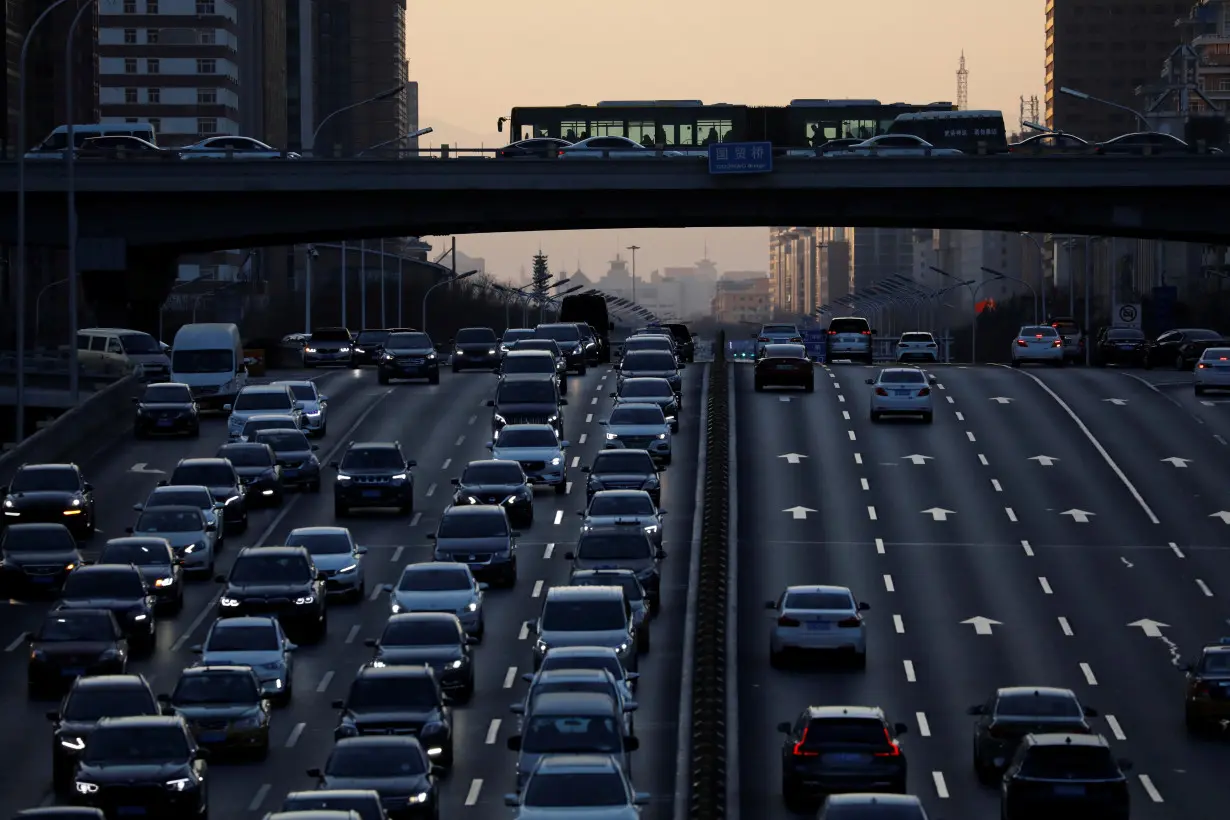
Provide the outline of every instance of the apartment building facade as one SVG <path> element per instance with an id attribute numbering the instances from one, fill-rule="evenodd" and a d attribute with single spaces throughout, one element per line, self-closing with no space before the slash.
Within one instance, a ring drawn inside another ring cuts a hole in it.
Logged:
<path id="1" fill-rule="evenodd" d="M 771 279 L 762 273 L 758 278 L 724 278 L 718 280 L 712 303 L 712 314 L 720 324 L 755 324 L 769 321 L 772 315 L 770 303 Z"/>

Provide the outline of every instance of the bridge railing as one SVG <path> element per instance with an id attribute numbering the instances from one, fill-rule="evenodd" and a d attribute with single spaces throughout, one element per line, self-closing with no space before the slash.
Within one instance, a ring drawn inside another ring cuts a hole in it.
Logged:
<path id="1" fill-rule="evenodd" d="M 66 382 L 69 374 L 69 359 L 67 351 L 53 348 L 42 348 L 26 352 L 23 370 L 27 378 L 34 377 L 41 385 L 48 379 L 59 379 Z M 130 374 L 133 368 L 106 363 L 93 363 L 87 360 L 80 360 L 78 373 L 91 381 L 116 381 Z M 0 380 L 10 382 L 14 380 L 17 372 L 17 356 L 15 351 L 0 351 Z"/>

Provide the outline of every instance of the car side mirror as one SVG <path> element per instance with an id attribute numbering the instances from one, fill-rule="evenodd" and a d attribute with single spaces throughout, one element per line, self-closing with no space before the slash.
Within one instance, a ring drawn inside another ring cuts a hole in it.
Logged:
<path id="1" fill-rule="evenodd" d="M 215 583 L 227 583 L 227 576 L 222 574 L 218 574 L 214 576 Z"/>
<path id="2" fill-rule="evenodd" d="M 514 808 L 520 805 L 518 798 L 516 794 L 504 794 L 504 803 L 507 807 Z"/>
<path id="3" fill-rule="evenodd" d="M 130 526 L 131 527 L 126 527 L 124 531 L 125 531 L 126 534 L 130 535 L 134 534 L 134 528 Z"/>
<path id="4" fill-rule="evenodd" d="M 484 444 L 485 448 L 489 450 L 493 450 L 494 446 L 494 442 L 489 441 Z"/>
<path id="5" fill-rule="evenodd" d="M 869 379 L 865 379 L 865 384 L 870 385 L 871 385 L 875 384 L 875 380 L 871 378 L 867 378 Z"/>
<path id="6" fill-rule="evenodd" d="M 357 546 L 354 551 L 354 555 L 366 555 L 368 552 L 368 548 L 363 546 Z"/>
<path id="7" fill-rule="evenodd" d="M 322 404 L 329 402 L 329 397 L 323 393 L 318 396 L 318 402 Z"/>
<path id="8" fill-rule="evenodd" d="M 194 754 L 195 759 L 201 761 L 208 761 L 211 755 L 209 750 L 204 748 L 197 748 Z"/>
<path id="9" fill-rule="evenodd" d="M 407 468 L 415 468 L 418 466 L 416 460 L 411 459 L 407 461 Z"/>
<path id="10" fill-rule="evenodd" d="M 132 509 L 138 512 L 143 511 L 144 507 L 143 503 L 138 503 L 133 505 Z"/>
<path id="11" fill-rule="evenodd" d="M 330 467 L 334 469 L 339 469 L 339 462 L 337 461 L 331 461 L 329 464 Z"/>
<path id="12" fill-rule="evenodd" d="M 326 572 L 322 571 L 318 571 L 316 574 L 316 580 L 322 582 L 326 581 L 328 576 Z"/>
<path id="13" fill-rule="evenodd" d="M 909 728 L 906 724 L 898 722 L 894 724 L 894 733 L 897 735 L 903 735 L 909 733 Z"/>
<path id="14" fill-rule="evenodd" d="M 364 645 L 370 648 L 375 648 L 379 645 L 377 639 L 373 638 L 368 638 L 364 640 Z"/>
<path id="15" fill-rule="evenodd" d="M 428 533 L 425 537 L 429 540 L 436 541 L 438 537 L 436 533 Z"/>
<path id="16" fill-rule="evenodd" d="M 344 700 L 340 699 L 336 699 L 331 702 L 331 708 L 341 710 L 345 708 L 345 704 Z"/>
<path id="17" fill-rule="evenodd" d="M 317 445 L 311 445 L 311 451 L 315 452 L 319 450 L 319 446 Z"/>
<path id="18" fill-rule="evenodd" d="M 655 551 L 655 558 L 659 560 L 665 559 L 667 557 L 667 553 L 664 549 L 660 548 Z"/>
<path id="19" fill-rule="evenodd" d="M 1097 710 L 1091 707 L 1084 707 L 1083 711 L 1085 717 L 1091 718 L 1095 718 L 1099 716 L 1099 714 Z"/>
<path id="20" fill-rule="evenodd" d="M 563 450 L 568 449 L 571 445 L 570 441 L 565 440 L 560 442 L 560 449 Z"/>
<path id="21" fill-rule="evenodd" d="M 433 778 L 440 778 L 444 777 L 447 771 L 444 766 L 436 765 L 431 765 L 430 772 Z"/>
<path id="22" fill-rule="evenodd" d="M 486 402 L 486 406 L 494 408 L 496 405 L 494 400 L 489 400 Z"/>
<path id="23" fill-rule="evenodd" d="M 231 412 L 232 410 L 232 405 L 230 404 L 224 404 L 222 408 L 223 412 Z"/>
<path id="24" fill-rule="evenodd" d="M 525 714 L 525 708 L 524 703 L 514 703 L 510 705 L 510 712 L 513 714 Z"/>
<path id="25" fill-rule="evenodd" d="M 590 466 L 586 465 L 580 468 L 582 473 L 589 473 L 592 471 L 591 470 Z"/>
<path id="26" fill-rule="evenodd" d="M 575 554 L 570 551 L 569 552 L 565 552 L 563 556 L 565 560 L 571 561 L 575 560 Z"/>
<path id="27" fill-rule="evenodd" d="M 640 672 L 627 672 L 626 675 L 626 679 L 630 682 L 637 681 L 640 676 Z"/>
<path id="28" fill-rule="evenodd" d="M 567 406 L 569 402 L 566 398 L 561 398 L 558 402 L 559 407 L 560 406 Z"/>
<path id="29" fill-rule="evenodd" d="M 534 673 L 527 672 L 522 674 L 521 677 L 522 680 L 528 683 L 534 681 Z"/>
<path id="30" fill-rule="evenodd" d="M 1129 771 L 1135 766 L 1132 760 L 1125 758 L 1119 758 L 1117 762 L 1121 771 Z"/>
<path id="31" fill-rule="evenodd" d="M 215 532 L 217 528 L 215 523 L 206 523 L 204 526 L 203 531 L 208 532 Z"/>
<path id="32" fill-rule="evenodd" d="M 634 700 L 628 700 L 624 705 L 624 712 L 631 712 L 636 711 L 639 707 L 639 703 Z"/>
<path id="33" fill-rule="evenodd" d="M 536 621 L 526 621 L 525 624 L 529 633 L 534 634 L 538 634 L 538 625 Z"/>
<path id="34" fill-rule="evenodd" d="M 195 654 L 203 654 L 203 645 L 198 644 L 190 646 L 190 651 Z"/>
<path id="35" fill-rule="evenodd" d="M 780 733 L 788 735 L 792 732 L 792 725 L 788 722 L 783 721 L 778 723 L 776 727 L 777 731 Z"/>
<path id="36" fill-rule="evenodd" d="M 508 738 L 506 742 L 507 748 L 512 751 L 520 751 L 521 747 L 521 735 L 513 735 Z"/>
<path id="37" fill-rule="evenodd" d="M 864 601 L 859 603 L 858 608 L 859 611 L 868 611 L 871 609 L 870 604 Z"/>
<path id="38" fill-rule="evenodd" d="M 295 644 L 291 642 L 287 641 L 283 649 L 287 652 L 293 652 L 299 650 L 299 645 Z"/>
<path id="39" fill-rule="evenodd" d="M 491 584 L 490 584 L 485 581 L 478 581 L 478 592 L 485 592 L 491 588 Z"/>
<path id="40" fill-rule="evenodd" d="M 634 805 L 648 805 L 651 801 L 651 794 L 647 792 L 636 792 L 633 799 Z"/>
<path id="41" fill-rule="evenodd" d="M 981 716 L 986 714 L 986 710 L 984 705 L 979 704 L 969 707 L 966 711 L 967 715 L 972 716 Z"/>
<path id="42" fill-rule="evenodd" d="M 603 419 L 598 421 L 601 426 L 608 426 L 609 424 L 609 420 L 605 419 Z"/>
<path id="43" fill-rule="evenodd" d="M 450 479 L 450 481 L 451 485 L 456 486 L 460 486 L 460 479 L 455 477 Z"/>
<path id="44" fill-rule="evenodd" d="M 634 752 L 638 750 L 640 746 L 640 742 L 638 737 L 634 735 L 624 738 L 623 742 L 625 751 Z"/>
<path id="45" fill-rule="evenodd" d="M 323 779 L 323 773 L 321 769 L 317 768 L 311 768 L 306 770 L 307 776 L 319 779 Z"/>
<path id="46" fill-rule="evenodd" d="M 668 514 L 668 511 L 664 510 L 658 510 L 657 515 L 662 516 Z"/>
<path id="47" fill-rule="evenodd" d="M 47 720 L 53 722 L 59 722 L 60 718 L 58 711 L 48 711 L 44 714 Z"/>

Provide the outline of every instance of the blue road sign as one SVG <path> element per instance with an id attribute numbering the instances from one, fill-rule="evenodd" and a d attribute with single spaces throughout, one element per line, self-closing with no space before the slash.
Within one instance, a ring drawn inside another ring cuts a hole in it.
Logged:
<path id="1" fill-rule="evenodd" d="M 803 340 L 809 357 L 816 361 L 820 361 L 824 360 L 826 351 L 826 332 L 823 330 L 809 330 L 803 331 Z"/>
<path id="2" fill-rule="evenodd" d="M 708 145 L 708 155 L 709 173 L 714 174 L 735 174 L 768 173 L 773 170 L 772 154 L 772 144 L 768 142 L 750 142 L 746 143 L 717 143 Z"/>

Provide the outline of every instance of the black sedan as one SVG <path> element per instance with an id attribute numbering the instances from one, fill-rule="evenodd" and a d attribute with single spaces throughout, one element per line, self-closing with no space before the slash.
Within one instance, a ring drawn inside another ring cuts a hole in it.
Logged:
<path id="1" fill-rule="evenodd" d="M 333 701 L 333 707 L 341 712 L 334 734 L 335 739 L 370 735 L 411 734 L 418 737 L 433 762 L 446 767 L 452 766 L 454 756 L 452 715 L 434 673 L 425 666 L 368 666 L 359 670 L 346 699 Z"/>
<path id="2" fill-rule="evenodd" d="M 771 344 L 764 346 L 761 358 L 755 363 L 754 386 L 755 391 L 760 392 L 771 386 L 801 387 L 807 392 L 814 392 L 814 367 L 807 355 L 805 346 L 798 344 Z"/>
<path id="3" fill-rule="evenodd" d="M 56 611 L 78 609 L 104 609 L 112 612 L 121 628 L 132 643 L 134 648 L 146 652 L 152 651 L 157 643 L 154 612 L 155 599 L 140 570 L 131 565 L 92 565 L 78 568 L 67 576 Z"/>
<path id="4" fill-rule="evenodd" d="M 1182 328 L 1168 331 L 1160 335 L 1147 349 L 1146 367 L 1171 365 L 1178 370 L 1192 370 L 1206 348 L 1224 346 L 1228 344 L 1223 334 L 1213 330 L 1202 328 Z"/>
<path id="5" fill-rule="evenodd" d="M 128 674 L 82 676 L 74 682 L 57 711 L 51 711 L 45 714 L 53 726 L 52 738 L 53 782 L 56 792 L 70 794 L 73 790 L 73 775 L 87 740 L 96 728 L 99 720 L 105 717 L 155 716 L 163 713 L 147 680 L 142 675 Z"/>
<path id="6" fill-rule="evenodd" d="M 453 505 L 498 505 L 504 507 L 513 526 L 529 527 L 534 519 L 533 490 L 520 464 L 516 461 L 500 460 L 481 460 L 469 462 L 461 477 L 452 479 L 453 486 L 457 487 L 453 501 Z"/>
<path id="7" fill-rule="evenodd" d="M 497 150 L 496 157 L 502 159 L 522 159 L 526 158 L 553 159 L 557 157 L 561 149 L 571 145 L 573 143 L 563 139 L 546 137 L 537 137 L 518 141 Z"/>
<path id="8" fill-rule="evenodd" d="M 392 331 L 384 329 L 363 329 L 355 335 L 353 350 L 353 361 L 355 366 L 370 365 L 376 364 L 383 353 L 385 343 Z"/>
<path id="9" fill-rule="evenodd" d="M 94 487 L 85 479 L 77 465 L 69 463 L 25 464 L 18 469 L 8 487 L 0 487 L 3 526 L 26 523 L 53 523 L 65 525 L 78 540 L 86 540 L 92 535 L 95 527 L 95 514 Z"/>
<path id="10" fill-rule="evenodd" d="M 412 736 L 348 737 L 337 741 L 323 769 L 311 768 L 306 774 L 318 780 L 320 788 L 331 790 L 372 790 L 378 793 L 391 820 L 439 820 L 437 779 L 444 774 L 444 768 L 432 764 L 420 741 Z"/>
<path id="11" fill-rule="evenodd" d="M 105 544 L 96 564 L 103 565 L 135 566 L 144 578 L 160 609 L 175 614 L 182 610 L 184 602 L 183 561 L 175 556 L 173 548 L 166 539 L 152 536 L 113 538 Z"/>
<path id="12" fill-rule="evenodd" d="M 193 397 L 189 385 L 180 383 L 154 383 L 146 386 L 141 396 L 132 398 L 135 408 L 133 432 L 135 437 L 142 438 L 151 435 L 184 435 L 195 438 L 200 434 L 199 406 Z"/>
<path id="13" fill-rule="evenodd" d="M 128 644 L 126 636 L 112 613 L 104 609 L 78 609 L 74 610 L 59 610 L 48 613 L 40 627 L 31 634 L 27 673 L 29 692 L 34 698 L 45 692 L 59 694 L 63 687 L 82 675 L 119 674 L 125 672 L 128 656 Z"/>
<path id="14" fill-rule="evenodd" d="M 368 639 L 364 643 L 375 650 L 373 661 L 388 666 L 426 666 L 431 669 L 440 683 L 442 690 L 457 702 L 466 702 L 472 697 L 475 686 L 475 675 L 472 647 L 479 639 L 466 634 L 457 616 L 451 612 L 416 612 L 390 615 L 380 639 Z"/>
<path id="15" fill-rule="evenodd" d="M 81 564 L 81 557 L 76 539 L 65 525 L 58 523 L 24 523 L 7 526 L 0 535 L 0 582 L 5 588 L 37 593 L 55 593 L 61 588 L 67 575 Z"/>
<path id="16" fill-rule="evenodd" d="M 275 452 L 268 444 L 255 442 L 238 442 L 222 445 L 214 456 L 231 461 L 235 471 L 246 488 L 249 503 L 253 505 L 280 506 L 284 497 L 283 473 Z"/>
<path id="17" fill-rule="evenodd" d="M 1094 153 L 1101 155 L 1145 155 L 1195 153 L 1195 149 L 1180 138 L 1168 133 L 1144 131 L 1125 134 L 1098 144 L 1094 148 Z"/>
<path id="18" fill-rule="evenodd" d="M 1007 768 L 1021 741 L 1026 735 L 1047 733 L 1092 734 L 1089 718 L 1098 716 L 1095 710 L 1082 706 L 1072 690 L 1049 687 L 1004 687 L 999 689 L 984 703 L 970 707 L 966 712 L 977 719 L 974 726 L 974 756 L 973 765 L 977 778 L 984 783 L 995 783 Z"/>
<path id="19" fill-rule="evenodd" d="M 1104 329 L 1099 333 L 1094 352 L 1096 365 L 1102 367 L 1113 364 L 1118 365 L 1145 366 L 1148 358 L 1148 342 L 1143 332 L 1135 328 L 1110 327 Z"/>

